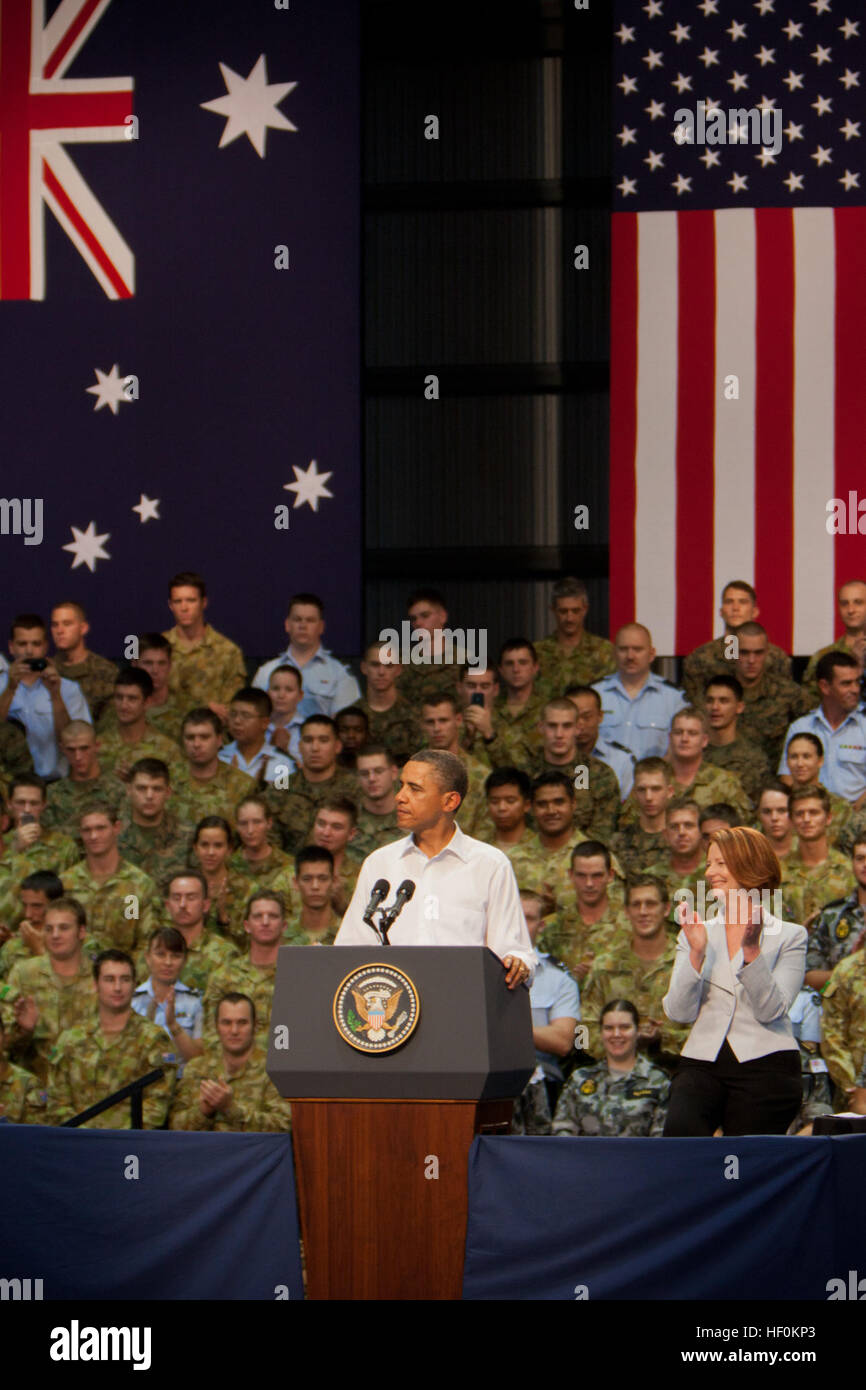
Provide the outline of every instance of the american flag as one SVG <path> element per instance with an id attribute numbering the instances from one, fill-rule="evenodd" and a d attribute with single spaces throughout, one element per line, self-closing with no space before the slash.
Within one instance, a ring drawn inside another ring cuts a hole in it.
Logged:
<path id="1" fill-rule="evenodd" d="M 853 0 L 633 0 L 618 4 L 614 42 L 614 185 L 611 370 L 611 615 L 614 626 L 636 618 L 650 626 L 659 652 L 681 655 L 722 629 L 716 616 L 721 588 L 731 578 L 753 582 L 769 638 L 790 652 L 810 653 L 835 635 L 835 586 L 866 573 L 866 547 L 859 534 L 831 535 L 828 503 L 865 488 L 863 466 L 866 437 L 866 62 L 866 18 Z M 763 142 L 754 143 L 763 116 Z"/>
<path id="2" fill-rule="evenodd" d="M 360 644 L 360 102 L 360 36 L 357 0 L 284 6 L 203 0 L 0 0 L 0 411 L 3 461 L 0 536 L 4 612 L 41 611 L 64 599 L 78 599 L 89 610 L 92 648 L 120 660 L 128 634 L 171 626 L 165 583 L 177 570 L 200 570 L 209 583 L 209 620 L 257 658 L 282 649 L 285 600 L 296 590 L 317 590 L 325 600 L 328 646 L 350 652 Z M 18 525 L 43 502 L 43 534 L 32 544 Z"/>

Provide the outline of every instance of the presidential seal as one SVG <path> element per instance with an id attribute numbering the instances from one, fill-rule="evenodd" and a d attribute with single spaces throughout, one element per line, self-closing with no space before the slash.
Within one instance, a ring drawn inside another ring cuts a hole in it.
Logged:
<path id="1" fill-rule="evenodd" d="M 414 1031 L 420 1012 L 418 993 L 412 981 L 404 972 L 388 964 L 375 963 L 356 969 L 344 978 L 336 991 L 333 1007 L 334 1021 L 340 1036 L 353 1047 L 365 1053 L 386 1053 L 400 1047 Z"/>

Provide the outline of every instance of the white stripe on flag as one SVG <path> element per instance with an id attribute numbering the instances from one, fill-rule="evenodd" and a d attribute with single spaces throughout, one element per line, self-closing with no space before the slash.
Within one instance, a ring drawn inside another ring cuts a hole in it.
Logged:
<path id="1" fill-rule="evenodd" d="M 756 302 L 755 225 L 754 209 L 719 209 L 715 215 L 716 245 L 716 384 L 714 483 L 714 592 L 720 596 L 724 585 L 734 578 L 754 583 L 755 393 L 756 350 L 755 335 Z M 733 374 L 738 378 L 738 399 L 725 398 L 725 378 Z M 723 632 L 722 619 L 716 619 L 716 632 Z"/>
<path id="2" fill-rule="evenodd" d="M 834 494 L 835 462 L 834 404 L 835 400 L 835 247 L 833 210 L 825 208 L 794 209 L 795 285 L 793 595 L 793 652 L 807 653 L 826 643 L 833 630 L 835 609 L 833 537 L 826 531 L 826 503 Z"/>
<path id="3" fill-rule="evenodd" d="M 654 644 L 660 655 L 675 652 L 676 587 L 675 534 L 677 492 L 676 455 L 677 396 L 678 232 L 676 212 L 654 212 L 640 215 L 638 226 L 637 437 L 636 441 L 635 610 L 637 620 L 651 625 Z"/>

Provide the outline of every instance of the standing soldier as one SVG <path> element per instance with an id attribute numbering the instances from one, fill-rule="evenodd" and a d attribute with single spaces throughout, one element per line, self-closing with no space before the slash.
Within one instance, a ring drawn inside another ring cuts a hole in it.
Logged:
<path id="1" fill-rule="evenodd" d="M 725 634 L 697 648 L 685 658 L 683 681 L 687 696 L 692 703 L 697 703 L 708 679 L 729 670 L 731 662 L 736 659 L 737 643 L 744 624 L 754 624 L 759 614 L 755 590 L 744 581 L 731 581 L 723 588 L 720 611 L 725 625 Z M 767 665 L 769 672 L 791 678 L 791 658 L 780 648 L 768 643 L 767 654 Z M 732 637 L 738 640 L 731 644 Z"/>
<path id="2" fill-rule="evenodd" d="M 366 682 L 366 696 L 355 703 L 367 714 L 369 729 L 369 743 L 376 745 L 384 745 L 398 764 L 402 764 L 421 741 L 420 727 L 417 713 L 397 687 L 403 668 L 397 664 L 381 661 L 382 650 L 388 644 L 376 641 L 367 647 L 360 668 Z"/>
<path id="3" fill-rule="evenodd" d="M 781 753 L 786 730 L 792 722 L 808 711 L 809 702 L 802 688 L 787 675 L 772 668 L 769 658 L 769 645 L 766 631 L 759 623 L 749 622 L 743 624 L 737 631 L 738 657 L 728 664 L 743 686 L 744 711 L 738 722 L 739 731 L 764 749 L 771 764 L 775 766 Z"/>
<path id="4" fill-rule="evenodd" d="M 78 684 L 88 704 L 93 720 L 97 722 L 112 696 L 118 669 L 114 663 L 88 649 L 84 641 L 90 628 L 84 609 L 78 602 L 59 603 L 51 611 L 51 634 L 55 647 L 55 664 L 61 676 Z"/>
<path id="5" fill-rule="evenodd" d="M 852 893 L 828 903 L 819 913 L 810 933 L 807 948 L 805 985 L 814 990 L 821 990 L 838 964 L 854 951 L 862 947 L 866 930 L 866 837 L 858 837 L 851 850 L 851 869 L 856 885 Z"/>
<path id="6" fill-rule="evenodd" d="M 708 680 L 704 690 L 703 706 L 709 723 L 709 741 L 703 752 L 706 763 L 731 773 L 738 778 L 753 805 L 757 804 L 761 785 L 772 772 L 769 762 L 761 747 L 743 736 L 739 730 L 739 719 L 745 708 L 742 685 L 733 674 L 723 673 Z"/>
<path id="7" fill-rule="evenodd" d="M 187 709 L 207 704 L 223 721 L 226 717 L 228 704 L 234 692 L 246 683 L 246 669 L 242 652 L 237 645 L 211 627 L 204 619 L 208 603 L 205 582 L 200 574 L 182 571 L 169 581 L 169 606 L 175 618 L 175 626 L 163 634 L 172 646 L 171 692 L 179 704 Z"/>
<path id="8" fill-rule="evenodd" d="M 548 699 L 563 696 L 569 684 L 592 684 L 613 673 L 616 666 L 614 647 L 608 639 L 588 632 L 584 626 L 589 607 L 587 590 L 584 582 L 574 577 L 564 577 L 555 583 L 552 590 L 551 608 L 556 624 L 554 633 L 533 643 L 540 669 L 538 681 L 539 693 Z"/>

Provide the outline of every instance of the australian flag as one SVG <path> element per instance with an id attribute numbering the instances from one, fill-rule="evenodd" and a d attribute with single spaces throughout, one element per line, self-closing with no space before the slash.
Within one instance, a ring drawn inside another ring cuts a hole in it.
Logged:
<path id="1" fill-rule="evenodd" d="M 316 590 L 326 601 L 329 647 L 351 652 L 360 646 L 359 209 L 359 21 L 357 0 L 291 0 L 284 5 L 213 0 L 0 0 L 0 492 L 0 537 L 6 621 L 19 609 L 43 613 L 62 599 L 80 601 L 89 613 L 93 649 L 119 658 L 126 634 L 171 626 L 166 582 L 176 570 L 199 570 L 209 583 L 209 620 L 254 656 L 282 648 L 285 600 L 293 590 Z"/>

